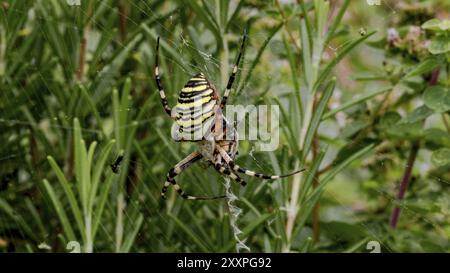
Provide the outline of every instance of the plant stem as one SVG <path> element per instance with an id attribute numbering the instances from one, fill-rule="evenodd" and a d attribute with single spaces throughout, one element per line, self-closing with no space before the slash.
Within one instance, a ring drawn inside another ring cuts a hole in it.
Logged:
<path id="1" fill-rule="evenodd" d="M 291 192 L 290 202 L 289 202 L 287 211 L 286 232 L 286 236 L 287 240 L 285 244 L 284 244 L 282 248 L 282 252 L 289 252 L 290 250 L 290 244 L 295 220 L 297 215 L 298 209 L 297 205 L 300 187 L 300 180 L 301 182 L 300 176 L 302 176 L 302 173 L 301 173 L 295 177 L 294 178 L 293 184 Z M 299 161 L 297 161 L 295 165 L 295 169 L 299 169 Z"/>
<path id="2" fill-rule="evenodd" d="M 92 231 L 92 217 L 91 213 L 88 213 L 85 218 L 85 228 L 86 236 L 85 249 L 85 253 L 92 253 L 93 251 Z"/>
<path id="3" fill-rule="evenodd" d="M 79 68 L 78 66 L 76 77 L 78 81 L 82 81 L 82 80 L 84 73 L 85 62 L 86 50 L 87 40 L 85 35 L 84 33 L 80 43 L 79 65 Z"/>
<path id="4" fill-rule="evenodd" d="M 418 143 L 417 141 L 412 144 L 407 162 L 401 183 L 399 191 L 397 195 L 397 202 L 401 202 L 403 199 L 409 183 L 410 182 L 412 170 L 418 153 L 419 147 L 420 147 L 419 142 Z M 392 228 L 396 228 L 398 221 L 400 213 L 400 207 L 397 205 L 394 209 L 391 218 L 390 225 Z"/>
<path id="5" fill-rule="evenodd" d="M 79 60 L 78 67 L 76 75 L 77 81 L 82 81 L 84 75 L 86 58 L 87 38 L 90 27 L 90 23 L 88 22 L 87 22 L 84 28 L 82 33 L 82 37 L 80 43 Z M 92 14 L 92 7 L 93 3 L 94 2 L 90 1 L 88 3 L 86 15 L 88 21 Z"/>
<path id="6" fill-rule="evenodd" d="M 432 86 L 437 84 L 439 76 L 440 71 L 440 67 L 439 66 L 435 68 L 432 72 L 431 77 L 429 81 L 429 85 Z"/>
<path id="7" fill-rule="evenodd" d="M 414 163 L 417 156 L 420 145 L 419 141 L 417 141 L 412 144 L 410 152 L 401 183 L 399 191 L 397 195 L 397 201 L 400 202 L 403 200 L 406 191 L 411 177 L 411 174 Z M 396 206 L 394 209 L 391 217 L 390 226 L 395 229 L 397 225 L 400 214 L 400 207 Z M 436 85 L 438 81 L 440 71 L 440 67 L 436 67 L 432 72 L 431 77 L 428 83 L 431 86 Z"/>
<path id="8" fill-rule="evenodd" d="M 126 41 L 127 33 L 127 21 L 129 10 L 128 3 L 125 1 L 121 0 L 118 4 L 119 18 L 119 23 L 120 37 L 122 42 L 124 42 Z"/>
<path id="9" fill-rule="evenodd" d="M 289 204 L 288 205 L 287 214 L 286 231 L 287 243 L 283 245 L 282 251 L 287 253 L 290 249 L 290 243 L 292 235 L 294 225 L 297 214 L 299 209 L 298 206 L 298 200 L 300 189 L 301 179 L 304 174 L 301 173 L 293 177 L 293 182 Z M 314 99 L 311 98 L 308 103 L 300 134 L 299 146 L 304 152 L 304 145 L 307 132 L 313 113 L 313 109 Z M 299 169 L 300 163 L 304 163 L 304 158 L 306 158 L 306 155 L 301 154 L 295 165 L 295 169 Z"/>

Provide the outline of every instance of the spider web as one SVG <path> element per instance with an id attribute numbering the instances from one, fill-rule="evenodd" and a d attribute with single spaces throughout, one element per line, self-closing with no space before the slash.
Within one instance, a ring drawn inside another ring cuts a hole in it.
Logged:
<path id="1" fill-rule="evenodd" d="M 208 47 L 205 51 L 198 49 L 190 40 L 187 35 L 181 31 L 173 35 L 173 30 L 178 28 L 177 11 L 164 22 L 157 23 L 161 30 L 161 37 L 175 50 L 181 55 L 186 55 L 191 51 L 196 51 L 207 65 L 203 66 L 191 63 L 189 57 L 184 60 L 175 60 L 166 54 L 160 57 L 166 61 L 168 66 L 183 70 L 186 80 L 197 71 L 204 71 L 215 84 L 222 93 L 226 79 L 221 78 L 222 69 L 226 69 L 228 75 L 235 60 L 235 51 L 230 51 L 227 68 L 223 68 L 221 58 L 212 56 L 213 46 Z M 172 242 L 167 234 L 143 230 L 143 228 L 148 227 L 153 223 L 161 223 L 168 227 L 172 225 L 172 221 L 165 213 L 161 212 L 145 202 L 138 203 L 128 203 L 127 206 L 134 206 L 136 211 L 147 211 L 151 213 L 150 219 L 145 219 L 143 226 L 137 236 L 136 241 L 146 238 L 144 243 L 153 244 L 163 241 Z M 289 66 L 285 60 L 277 60 L 274 54 L 263 54 L 263 61 L 272 64 L 270 73 L 252 73 L 252 82 L 263 82 L 268 84 L 270 91 L 267 96 L 276 96 L 293 89 L 280 81 L 282 77 L 276 72 L 285 69 Z M 142 176 L 130 177 L 128 179 L 136 179 L 145 191 L 141 195 L 156 193 L 155 188 L 159 190 L 164 180 L 163 176 L 155 177 L 154 171 L 140 160 L 127 159 L 128 164 L 135 164 L 142 172 Z M 235 200 L 236 194 L 231 191 L 229 179 L 225 179 L 224 183 L 228 198 L 228 208 L 233 217 L 230 221 L 237 244 L 237 252 L 241 249 L 250 250 L 239 239 L 238 217 L 241 209 L 232 204 Z M 258 32 L 251 31 L 248 35 L 250 41 L 247 46 L 246 53 L 238 73 L 246 75 L 256 51 L 252 46 L 262 44 L 264 40 L 268 38 L 268 34 L 262 31 Z M 261 87 L 246 83 L 237 95 L 233 89 L 230 98 L 231 103 L 237 103 L 245 105 L 255 103 L 257 94 L 262 93 Z M 258 159 L 258 155 L 253 154 L 255 144 L 250 141 L 250 152 L 246 162 L 252 161 L 261 172 L 269 173 L 280 172 L 279 167 L 273 165 L 263 158 Z M 35 125 L 18 114 L 16 118 L 2 118 L 4 113 L 0 113 L 0 126 L 16 126 L 25 129 Z M 352 32 L 356 33 L 361 26 L 370 29 L 377 29 L 381 33 L 389 16 L 396 12 L 393 6 L 389 5 L 391 12 L 382 17 L 377 18 L 377 22 L 371 22 L 352 28 Z M 436 231 L 441 232 L 442 227 L 433 220 L 426 218 L 410 209 L 406 205 L 402 207 L 404 214 L 412 215 L 430 224 Z M 161 115 L 156 117 L 147 113 L 142 120 L 138 120 L 138 126 L 146 126 L 150 124 L 160 124 Z M 360 224 L 368 233 L 389 250 L 388 246 L 383 241 L 383 236 L 376 230 L 364 224 Z M 333 192 L 327 191 L 327 197 L 333 199 L 344 210 L 350 214 L 354 213 L 353 209 L 343 202 Z M 70 126 L 57 125 L 41 122 L 40 126 L 64 131 L 69 134 L 74 128 Z M 11 159 L 26 156 L 20 152 L 6 155 L 0 155 L 0 165 L 8 164 Z M 143 10 L 140 5 L 130 1 L 131 7 L 139 10 L 150 18 L 159 15 L 149 9 Z M 193 243 L 179 231 L 174 233 L 181 245 L 189 246 Z M 108 237 L 112 245 L 115 240 L 110 227 L 101 222 L 100 227 Z M 195 187 L 199 183 L 193 183 L 188 189 L 202 195 L 206 195 L 210 192 L 200 186 Z M 101 132 L 100 129 L 82 129 L 84 137 L 94 137 Z M 34 175 L 19 169 L 19 184 L 28 180 Z M 379 195 L 394 201 L 393 193 L 388 189 L 377 190 Z M 177 80 L 170 71 L 163 71 L 163 81 L 166 83 Z M 29 96 L 29 101 L 35 104 L 46 105 L 45 100 L 36 96 Z M 164 156 L 160 156 L 159 160 L 164 163 L 163 166 L 174 166 L 176 162 Z M 280 33 L 269 45 L 268 51 L 280 46 Z M 329 164 L 334 157 L 337 151 L 331 150 L 324 161 L 323 166 Z M 348 40 L 329 49 L 336 54 L 343 46 L 352 40 Z M 167 93 L 175 92 L 169 95 L 171 106 L 176 98 L 176 90 L 166 90 Z M 178 204 L 169 204 L 181 214 L 184 208 Z M 6 238 L 17 238 L 16 234 L 8 230 Z M 422 173 L 430 166 L 424 166 L 423 158 L 420 163 Z M 240 34 L 236 34 L 233 42 L 240 44 Z M 0 219 L 2 226 L 8 226 L 8 219 Z M 50 86 L 54 78 L 44 78 L 45 82 Z M 207 41 L 210 33 L 206 32 L 200 35 Z M 140 22 L 135 22 L 128 16 L 129 23 L 138 26 Z M 125 212 L 124 217 L 129 220 L 133 220 L 132 216 Z M 321 127 L 321 133 L 330 135 L 330 132 Z M 51 247 L 46 242 L 42 242 L 41 248 Z M 7 104 L 14 103 L 13 99 L 6 97 Z M 450 185 L 450 182 L 440 179 L 436 180 L 442 183 Z M 337 91 L 334 99 L 338 99 L 341 92 Z M 183 181 L 183 175 L 178 177 L 178 182 Z M 182 206 L 191 206 L 191 202 L 183 201 L 187 203 Z M 242 27 L 234 24 L 233 28 L 239 29 Z M 107 209 L 115 210 L 107 203 Z M 26 234 L 22 234 L 18 237 L 27 238 Z M 34 117 L 37 122 L 43 117 Z M 71 26 L 66 27 L 77 27 L 76 22 Z M 169 137 L 169 130 L 164 130 Z M 191 167 L 186 172 L 193 172 Z M 166 236 L 162 241 L 159 236 Z M 235 87 L 240 83 L 238 78 Z M 187 183 L 180 182 L 182 187 Z M 172 39 L 164 39 L 164 37 L 172 37 Z M 151 130 L 152 134 L 156 134 L 155 130 Z M 39 173 L 39 165 L 35 171 Z M 52 20 L 47 18 L 40 18 L 44 20 Z M 48 234 L 49 239 L 54 235 Z M 95 29 L 95 20 L 92 24 Z M 66 117 L 70 120 L 75 117 Z M 46 193 L 40 192 L 43 197 Z M 183 157 L 182 150 L 179 155 Z M 116 8 L 111 6 L 111 11 Z M 147 232 L 146 236 L 140 235 Z M 144 53 L 148 50 L 143 48 Z M 40 76 L 44 77 L 39 71 Z"/>

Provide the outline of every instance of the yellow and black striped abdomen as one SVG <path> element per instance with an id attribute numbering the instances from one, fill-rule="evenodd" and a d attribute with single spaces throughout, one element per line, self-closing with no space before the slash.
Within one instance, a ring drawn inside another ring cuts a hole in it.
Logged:
<path id="1" fill-rule="evenodd" d="M 208 131 L 214 119 L 215 112 L 215 106 L 217 103 L 218 96 L 215 90 L 201 72 L 191 78 L 182 89 L 175 108 L 176 114 L 176 127 L 173 133 L 174 139 L 178 141 L 197 141 L 202 140 L 204 136 Z"/>

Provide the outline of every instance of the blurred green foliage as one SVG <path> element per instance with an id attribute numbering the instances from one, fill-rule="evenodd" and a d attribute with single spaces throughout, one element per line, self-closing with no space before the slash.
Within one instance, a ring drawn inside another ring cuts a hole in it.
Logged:
<path id="1" fill-rule="evenodd" d="M 274 104 L 280 106 L 280 147 L 274 152 L 255 152 L 255 142 L 241 141 L 237 163 L 265 173 L 284 173 L 303 166 L 308 169 L 303 175 L 272 182 L 248 178 L 247 188 L 232 187 L 239 199 L 235 204 L 244 211 L 237 223 L 243 232 L 240 236 L 253 252 L 368 252 L 367 242 L 377 241 L 383 252 L 448 252 L 450 231 L 450 115 L 450 40 L 449 5 L 441 1 L 383 1 L 381 6 L 369 6 L 366 1 L 281 1 L 226 0 L 216 1 L 161 1 L 90 0 L 82 1 L 51 0 L 0 1 L 0 191 L 0 252 L 69 252 L 75 240 L 84 252 L 235 252 L 235 241 L 226 202 L 185 201 L 170 190 L 168 201 L 161 201 L 159 193 L 168 170 L 196 147 L 194 143 L 174 143 L 170 137 L 171 120 L 165 116 L 153 78 L 154 49 L 157 36 L 161 37 L 162 76 L 169 103 L 173 105 L 178 92 L 190 76 L 201 71 L 223 92 L 244 29 L 248 28 L 248 40 L 243 63 L 230 98 L 232 104 Z M 207 165 L 199 164 L 188 169 L 177 179 L 187 192 L 205 195 L 217 195 L 223 191 L 223 178 Z M 395 200 L 412 144 L 420 146 L 405 199 Z M 394 206 L 401 207 L 400 221 L 395 229 L 388 225 Z M 112 172 L 109 166 L 120 153 L 124 155 L 118 175 Z"/>

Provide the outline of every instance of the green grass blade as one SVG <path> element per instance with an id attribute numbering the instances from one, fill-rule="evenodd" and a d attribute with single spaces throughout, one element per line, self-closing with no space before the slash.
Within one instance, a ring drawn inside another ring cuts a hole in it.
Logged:
<path id="1" fill-rule="evenodd" d="M 128 253 L 130 250 L 139 231 L 142 225 L 144 219 L 142 214 L 139 214 L 137 220 L 133 221 L 133 228 L 131 232 L 127 234 L 127 235 L 122 245 L 121 252 L 124 253 Z"/>
<path id="2" fill-rule="evenodd" d="M 89 206 L 90 210 L 92 210 L 95 199 L 97 195 L 97 191 L 100 181 L 100 177 L 102 173 L 104 170 L 105 164 L 109 156 L 112 147 L 115 142 L 115 140 L 110 140 L 103 149 L 101 154 L 97 161 L 96 162 L 93 172 L 92 179 L 92 187 L 90 192 L 89 201 Z"/>
<path id="3" fill-rule="evenodd" d="M 331 72 L 332 69 L 338 64 L 340 60 L 346 56 L 351 50 L 374 34 L 375 32 L 374 30 L 366 35 L 357 39 L 354 41 L 345 45 L 342 49 L 333 60 L 326 65 L 324 69 L 320 73 L 318 78 L 314 84 L 313 90 L 317 90 L 318 87 L 324 82 Z"/>
<path id="4" fill-rule="evenodd" d="M 365 238 L 360 241 L 354 244 L 344 251 L 344 253 L 353 253 L 360 249 L 360 248 L 370 240 L 370 238 Z"/>
<path id="5" fill-rule="evenodd" d="M 354 161 L 361 158 L 371 151 L 375 146 L 376 145 L 372 144 L 361 149 L 350 156 L 344 161 L 339 164 L 335 167 L 322 179 L 321 180 L 319 186 L 314 190 L 312 194 L 323 191 L 324 188 L 327 184 L 329 182 L 339 173 L 346 167 L 352 163 Z"/>
<path id="6" fill-rule="evenodd" d="M 47 233 L 46 228 L 45 228 L 39 213 L 32 201 L 31 198 L 27 197 L 25 199 L 25 204 L 30 213 L 30 214 L 32 217 L 32 218 L 38 227 L 40 234 L 41 238 L 43 238 L 45 237 Z"/>
<path id="7" fill-rule="evenodd" d="M 90 167 L 88 164 L 88 158 L 85 143 L 83 139 L 81 139 L 79 149 L 80 149 L 80 153 L 81 155 L 79 160 L 81 160 L 75 162 L 76 165 L 80 164 L 81 166 L 81 178 L 82 190 L 81 194 L 82 206 L 85 213 L 86 215 L 88 212 L 88 200 L 90 188 Z"/>
<path id="8" fill-rule="evenodd" d="M 185 225 L 179 218 L 175 216 L 171 213 L 168 213 L 169 218 L 174 221 L 174 222 L 190 239 L 200 248 L 202 252 L 206 252 L 205 253 L 210 251 L 198 238 L 190 228 Z"/>
<path id="9" fill-rule="evenodd" d="M 81 85 L 79 85 L 80 92 L 87 103 L 91 109 L 93 113 L 99 128 L 103 128 L 103 122 L 98 110 L 96 106 L 94 100 L 93 102 L 92 96 L 88 94 L 87 90 Z"/>
<path id="10" fill-rule="evenodd" d="M 161 59 L 164 56 L 163 52 L 170 56 L 172 61 L 177 65 L 181 67 L 184 71 L 189 71 L 191 70 L 189 66 L 183 62 L 184 58 L 169 44 L 164 40 L 164 37 L 161 37 L 160 42 L 160 50 L 159 54 Z M 142 29 L 144 30 L 146 35 L 151 38 L 154 42 L 155 48 L 156 46 L 156 40 L 158 36 L 157 34 L 146 25 L 142 25 Z"/>
<path id="11" fill-rule="evenodd" d="M 82 161 L 81 156 L 81 150 L 82 148 L 80 147 L 81 143 L 82 136 L 81 135 L 81 130 L 79 122 L 77 118 L 75 118 L 73 122 L 73 137 L 72 141 L 73 141 L 74 156 L 73 163 L 75 166 L 75 174 L 77 187 L 80 194 L 80 201 L 82 205 L 83 203 L 83 199 L 82 192 L 83 194 L 82 175 L 82 164 L 78 164 Z"/>
<path id="12" fill-rule="evenodd" d="M 224 32 L 227 33 L 230 27 L 234 22 L 235 24 L 235 20 L 238 15 L 240 10 L 241 10 L 245 3 L 245 0 L 240 0 L 236 8 L 233 12 L 233 13 L 228 20 L 227 24 L 225 28 Z"/>
<path id="13" fill-rule="evenodd" d="M 125 140 L 127 131 L 125 127 L 127 123 L 128 117 L 130 98 L 131 81 L 130 78 L 127 78 L 123 86 L 121 95 L 119 113 L 119 130 L 121 135 L 121 139 Z"/>
<path id="14" fill-rule="evenodd" d="M 432 57 L 426 59 L 416 66 L 401 79 L 403 80 L 408 79 L 408 78 L 416 76 L 422 75 L 431 71 L 438 66 L 441 62 L 438 58 Z"/>
<path id="15" fill-rule="evenodd" d="M 304 47 L 307 46 L 307 48 L 311 48 L 312 42 L 312 38 L 313 28 L 311 24 L 310 20 L 308 16 L 308 10 L 303 0 L 299 0 L 299 2 L 302 12 L 302 29 L 302 38 L 301 40 L 302 44 L 302 48 L 306 48 Z"/>
<path id="16" fill-rule="evenodd" d="M 260 60 L 262 55 L 270 42 L 275 35 L 279 32 L 284 23 L 280 23 L 275 27 L 271 31 L 268 36 L 264 41 L 262 45 L 259 47 L 258 51 L 247 72 L 244 79 L 241 83 L 237 89 L 238 91 L 235 93 L 238 95 L 240 94 L 246 83 L 248 83 L 251 77 L 256 66 Z"/>
<path id="17" fill-rule="evenodd" d="M 7 201 L 2 198 L 0 198 L 0 210 L 3 210 L 12 220 L 16 222 L 27 235 L 34 240 L 37 241 L 37 238 L 35 233 L 22 216 L 15 211 L 9 204 Z"/>
<path id="18" fill-rule="evenodd" d="M 61 186 L 62 187 L 67 198 L 79 230 L 84 238 L 85 234 L 84 233 L 84 226 L 82 214 L 81 210 L 76 199 L 75 194 L 72 189 L 70 184 L 67 180 L 65 176 L 60 168 L 54 159 L 50 156 L 48 156 L 47 159 L 51 167 L 55 173 Z"/>
<path id="19" fill-rule="evenodd" d="M 89 167 L 93 165 L 93 158 L 96 146 L 97 146 L 97 142 L 95 141 L 93 141 L 89 147 L 87 155 L 87 159 L 88 165 Z"/>
<path id="20" fill-rule="evenodd" d="M 188 5 L 192 8 L 191 9 L 196 11 L 196 15 L 200 21 L 202 21 L 206 28 L 210 30 L 213 34 L 216 39 L 218 45 L 222 43 L 222 38 L 220 29 L 218 23 L 214 18 L 216 16 L 213 16 L 209 9 L 209 8 L 204 2 L 202 6 L 201 6 L 196 2 L 198 1 L 184 1 L 183 3 Z"/>
<path id="21" fill-rule="evenodd" d="M 103 213 L 107 199 L 113 180 L 113 173 L 111 172 L 105 180 L 105 181 L 101 188 L 100 193 L 99 200 L 94 213 L 93 215 L 92 236 L 92 241 L 95 241 L 96 233 L 97 235 L 98 228 L 101 223 L 101 221 Z"/>
<path id="22" fill-rule="evenodd" d="M 124 139 L 122 139 L 121 129 L 121 125 L 120 121 L 121 121 L 120 115 L 120 111 L 119 98 L 118 91 L 117 89 L 113 89 L 112 95 L 113 109 L 114 133 L 117 144 L 117 150 L 123 149 L 124 143 Z"/>
<path id="23" fill-rule="evenodd" d="M 331 97 L 335 88 L 336 80 L 332 79 L 327 85 L 319 101 L 318 102 L 306 134 L 305 140 L 302 153 L 304 157 L 308 155 L 314 136 L 317 132 L 321 119 L 329 100 Z"/>
<path id="24" fill-rule="evenodd" d="M 305 199 L 306 195 L 310 188 L 312 184 L 318 170 L 321 164 L 326 153 L 326 150 L 320 150 L 318 154 L 316 159 L 312 162 L 311 168 L 308 168 L 305 172 L 307 173 L 306 174 L 303 180 L 304 182 L 302 183 L 300 195 L 299 199 L 300 205 Z"/>
<path id="25" fill-rule="evenodd" d="M 324 114 L 322 118 L 322 121 L 334 116 L 337 113 L 345 110 L 355 105 L 370 99 L 378 95 L 392 90 L 393 88 L 394 87 L 391 86 L 387 87 L 371 93 L 357 97 L 349 101 L 330 111 Z"/>
<path id="26" fill-rule="evenodd" d="M 53 188 L 50 184 L 45 178 L 42 182 L 57 214 L 63 228 L 68 240 L 71 241 L 75 241 L 77 240 L 74 232 L 71 225 L 64 208 L 63 207 L 60 201 L 56 195 Z"/>
<path id="27" fill-rule="evenodd" d="M 344 0 L 344 3 L 341 5 L 337 14 L 334 18 L 334 19 L 329 26 L 329 28 L 326 34 L 325 43 L 327 43 L 331 40 L 337 29 L 340 25 L 342 19 L 347 9 L 349 4 L 350 4 L 350 0 Z"/>
<path id="28" fill-rule="evenodd" d="M 310 37 L 310 33 L 306 25 L 306 23 L 305 19 L 301 21 L 300 29 L 301 37 L 302 54 L 303 70 L 305 80 L 310 92 L 311 92 L 313 81 L 314 81 L 312 71 L 313 73 L 312 61 Z"/>
<path id="29" fill-rule="evenodd" d="M 313 239 L 310 237 L 308 237 L 305 241 L 304 245 L 300 248 L 299 252 L 302 253 L 306 253 L 310 252 L 311 248 L 313 244 Z"/>

